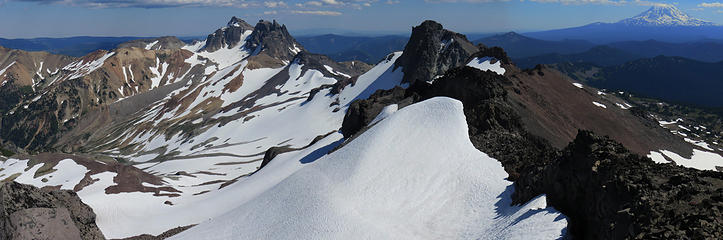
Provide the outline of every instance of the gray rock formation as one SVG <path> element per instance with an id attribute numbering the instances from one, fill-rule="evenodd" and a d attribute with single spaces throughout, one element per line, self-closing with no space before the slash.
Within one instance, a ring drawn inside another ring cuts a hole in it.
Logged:
<path id="1" fill-rule="evenodd" d="M 246 43 L 246 48 L 252 50 L 255 56 L 261 53 L 263 53 L 274 59 L 290 61 L 294 58 L 297 53 L 304 51 L 303 46 L 296 41 L 289 33 L 285 25 L 281 25 L 275 21 L 272 22 L 261 20 L 256 25 L 253 32 Z"/>
<path id="2" fill-rule="evenodd" d="M 224 48 L 231 48 L 235 46 L 242 40 L 241 38 L 244 33 L 249 30 L 254 30 L 253 26 L 238 18 L 232 17 L 228 23 L 226 27 L 216 30 L 213 34 L 208 35 L 204 49 L 209 52 L 213 52 L 219 49 Z"/>
<path id="3" fill-rule="evenodd" d="M 406 46 L 402 55 L 396 60 L 395 67 L 401 67 L 404 74 L 403 82 L 412 83 L 419 81 L 428 82 L 437 76 L 442 75 L 449 69 L 466 64 L 470 56 L 479 51 L 479 48 L 467 40 L 466 36 L 444 29 L 442 25 L 430 20 L 426 20 L 420 25 L 413 28 L 411 36 Z"/>
<path id="4" fill-rule="evenodd" d="M 92 240 L 105 239 L 95 223 L 95 215 L 91 208 L 84 204 L 74 192 L 70 191 L 40 189 L 32 186 L 11 182 L 6 183 L 0 183 L 0 239 L 75 239 Z"/>
<path id="5" fill-rule="evenodd" d="M 565 214 L 570 219 L 568 228 L 574 237 L 582 239 L 719 239 L 723 234 L 723 172 L 704 171 L 668 164 L 657 164 L 648 158 L 633 154 L 620 144 L 607 137 L 598 136 L 588 131 L 580 131 L 574 141 L 561 151 L 561 156 L 550 164 L 543 165 L 530 163 L 530 167 L 515 184 L 517 193 L 512 197 L 527 199 L 538 194 L 546 194 L 548 203 Z"/>

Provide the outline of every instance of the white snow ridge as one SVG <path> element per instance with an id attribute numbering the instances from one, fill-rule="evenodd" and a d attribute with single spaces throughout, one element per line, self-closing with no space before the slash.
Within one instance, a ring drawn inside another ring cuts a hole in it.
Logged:
<path id="1" fill-rule="evenodd" d="M 494 72 L 500 75 L 504 75 L 505 71 L 506 71 L 501 65 L 501 61 L 498 60 L 494 58 L 489 57 L 485 57 L 483 58 L 475 58 L 467 64 L 467 66 L 476 68 L 485 71 L 489 70 Z M 496 63 L 491 63 L 493 61 Z"/>
<path id="2" fill-rule="evenodd" d="M 200 224 L 170 239 L 555 239 L 563 236 L 568 222 L 563 215 L 551 208 L 546 208 L 545 196 L 540 196 L 524 206 L 509 206 L 514 188 L 511 182 L 506 180 L 507 174 L 499 162 L 474 148 L 470 141 L 461 102 L 448 98 L 433 98 L 396 111 L 338 150 L 303 166 L 289 175 L 286 168 L 263 168 L 256 174 L 289 176 L 227 213 Z M 228 187 L 243 187 L 244 181 Z M 255 173 L 247 179 L 254 182 Z"/>

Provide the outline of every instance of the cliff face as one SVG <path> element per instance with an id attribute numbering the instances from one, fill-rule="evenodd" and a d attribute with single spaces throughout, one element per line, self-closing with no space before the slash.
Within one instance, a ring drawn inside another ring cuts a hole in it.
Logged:
<path id="1" fill-rule="evenodd" d="M 253 26 L 238 18 L 234 17 L 228 22 L 226 27 L 216 30 L 215 32 L 208 35 L 204 49 L 209 52 L 213 52 L 223 48 L 231 48 L 235 46 L 242 41 L 241 36 L 247 31 L 253 30 Z"/>
<path id="2" fill-rule="evenodd" d="M 75 239 L 92 240 L 105 239 L 95 223 L 95 215 L 91 208 L 84 204 L 74 192 L 57 190 L 42 189 L 13 182 L 0 184 L 0 239 Z"/>
<path id="3" fill-rule="evenodd" d="M 413 28 L 411 37 L 405 47 L 404 51 L 395 64 L 396 67 L 401 67 L 404 73 L 404 82 L 413 83 L 417 81 L 428 82 L 434 79 L 436 76 L 444 74 L 447 70 L 467 63 L 470 56 L 480 50 L 475 45 L 468 41 L 464 35 L 444 29 L 442 25 L 436 22 L 427 20 L 418 26 Z"/>
<path id="4" fill-rule="evenodd" d="M 565 214 L 571 220 L 568 228 L 574 236 L 583 239 L 713 239 L 719 237 L 723 230 L 723 172 L 701 171 L 669 164 L 657 164 L 648 158 L 632 154 L 620 144 L 607 137 L 598 136 L 588 131 L 580 131 L 574 141 L 561 151 L 561 156 L 552 163 L 543 167 L 539 164 L 530 171 L 524 171 L 520 179 L 516 183 L 516 200 L 522 202 L 541 193 L 547 194 L 548 203 Z"/>

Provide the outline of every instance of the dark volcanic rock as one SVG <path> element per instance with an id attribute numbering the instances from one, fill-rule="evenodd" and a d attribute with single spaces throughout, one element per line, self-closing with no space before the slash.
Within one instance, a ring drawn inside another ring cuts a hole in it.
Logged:
<path id="1" fill-rule="evenodd" d="M 480 50 L 475 45 L 468 41 L 464 35 L 444 29 L 442 25 L 433 21 L 427 20 L 420 25 L 413 28 L 411 37 L 405 48 L 403 54 L 396 60 L 395 67 L 401 67 L 404 73 L 404 77 L 403 81 L 410 84 L 418 81 L 427 82 L 444 73 L 449 69 L 466 64 L 470 56 Z"/>
<path id="2" fill-rule="evenodd" d="M 539 194 L 547 194 L 548 203 L 565 214 L 569 219 L 569 229 L 573 236 L 582 239 L 715 239 L 723 235 L 723 172 L 703 171 L 667 164 L 657 164 L 648 158 L 632 154 L 620 144 L 606 137 L 599 137 L 588 131 L 580 131 L 574 141 L 562 151 L 561 157 L 547 166 L 537 166 L 538 171 L 526 171 L 516 183 L 515 201 L 523 202 Z"/>
<path id="3" fill-rule="evenodd" d="M 272 160 L 278 155 L 283 153 L 293 151 L 298 149 L 283 146 L 279 147 L 275 146 L 270 148 L 265 152 L 265 153 L 261 164 L 259 168 L 258 167 L 259 170 L 266 166 Z"/>
<path id="4" fill-rule="evenodd" d="M 13 182 L 0 183 L 0 239 L 105 239 L 95 223 L 95 215 L 91 208 L 84 204 L 73 191 L 55 191 L 38 189 L 34 187 Z"/>
<path id="5" fill-rule="evenodd" d="M 507 92 L 502 85 L 510 83 L 508 78 L 489 71 L 481 71 L 477 69 L 465 66 L 451 69 L 442 77 L 434 81 L 431 85 L 423 82 L 419 82 L 411 87 L 407 91 L 413 91 L 426 99 L 439 96 L 451 97 L 463 101 L 465 117 L 468 123 L 470 138 L 475 147 L 500 161 L 510 175 L 510 180 L 515 180 L 522 168 L 532 162 L 537 163 L 542 162 L 555 156 L 556 150 L 545 140 L 528 133 L 524 128 L 519 116 L 509 102 Z"/>
<path id="6" fill-rule="evenodd" d="M 480 44 L 479 46 L 478 44 L 479 50 L 478 52 L 473 54 L 470 58 L 474 58 L 477 57 L 481 58 L 488 57 L 492 57 L 500 61 L 504 64 L 512 64 L 512 60 L 511 59 L 503 49 L 499 47 L 493 47 L 489 48 L 484 46 Z"/>
<path id="7" fill-rule="evenodd" d="M 407 95 L 408 92 L 404 89 L 398 86 L 388 90 L 379 90 L 373 94 L 367 99 L 354 101 L 350 105 L 344 119 L 340 130 L 345 138 L 349 138 L 358 133 L 363 129 L 367 127 L 382 110 L 385 107 L 392 104 L 398 104 L 399 109 L 418 101 L 418 96 L 411 94 Z"/>
<path id="8" fill-rule="evenodd" d="M 274 20 L 273 22 L 260 20 L 256 25 L 253 32 L 246 43 L 246 48 L 253 50 L 254 55 L 264 53 L 272 58 L 281 60 L 290 61 L 293 59 L 298 52 L 304 51 L 303 47 L 289 34 L 285 25 L 281 25 Z"/>
<path id="9" fill-rule="evenodd" d="M 236 17 L 232 17 L 228 23 L 226 27 L 216 30 L 213 34 L 208 35 L 204 49 L 209 52 L 213 52 L 224 47 L 231 48 L 235 46 L 242 40 L 241 38 L 244 33 L 249 30 L 253 30 L 255 28 L 244 21 Z"/>

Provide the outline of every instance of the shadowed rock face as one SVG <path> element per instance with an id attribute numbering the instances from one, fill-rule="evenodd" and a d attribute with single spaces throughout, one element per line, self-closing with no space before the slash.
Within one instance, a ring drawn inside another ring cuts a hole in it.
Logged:
<path id="1" fill-rule="evenodd" d="M 245 31 L 252 30 L 254 29 L 254 27 L 242 20 L 233 16 L 232 18 L 228 23 L 226 27 L 217 30 L 213 33 L 208 35 L 204 49 L 209 52 L 213 52 L 224 47 L 231 48 L 235 46 L 242 40 L 241 37 Z"/>
<path id="2" fill-rule="evenodd" d="M 538 165 L 529 168 L 515 184 L 516 188 L 515 200 L 522 202 L 539 194 L 546 194 L 548 203 L 565 214 L 570 220 L 569 228 L 574 237 L 583 239 L 715 239 L 723 235 L 723 172 L 703 171 L 667 164 L 657 164 L 648 158 L 632 154 L 620 144 L 607 137 L 599 137 L 588 131 L 580 131 L 574 141 L 561 151 L 561 156 L 552 163 L 546 166 Z"/>
<path id="3" fill-rule="evenodd" d="M 470 56 L 480 50 L 475 45 L 468 41 L 464 35 L 444 29 L 442 25 L 433 21 L 427 20 L 420 25 L 413 28 L 411 36 L 402 54 L 395 63 L 395 67 L 402 67 L 404 74 L 403 81 L 407 83 L 413 83 L 417 81 L 427 82 L 444 73 L 449 69 L 466 64 Z"/>
<path id="4" fill-rule="evenodd" d="M 351 138 L 361 131 L 365 130 L 374 119 L 383 109 L 385 107 L 392 104 L 398 104 L 399 108 L 405 107 L 411 104 L 417 100 L 419 96 L 411 95 L 401 87 L 397 87 L 387 90 L 381 90 L 374 93 L 367 99 L 354 101 L 349 106 L 340 130 L 345 138 Z"/>
<path id="5" fill-rule="evenodd" d="M 272 22 L 260 20 L 256 25 L 253 32 L 246 43 L 246 48 L 252 50 L 255 55 L 263 53 L 277 60 L 291 61 L 297 53 L 303 51 L 303 46 L 296 41 L 289 33 L 285 25 L 281 25 L 275 21 Z"/>
<path id="6" fill-rule="evenodd" d="M 91 208 L 81 202 L 80 198 L 73 191 L 56 191 L 39 189 L 34 187 L 13 182 L 0 183 L 0 239 L 76 239 L 91 240 L 105 239 L 95 223 L 95 215 Z"/>

